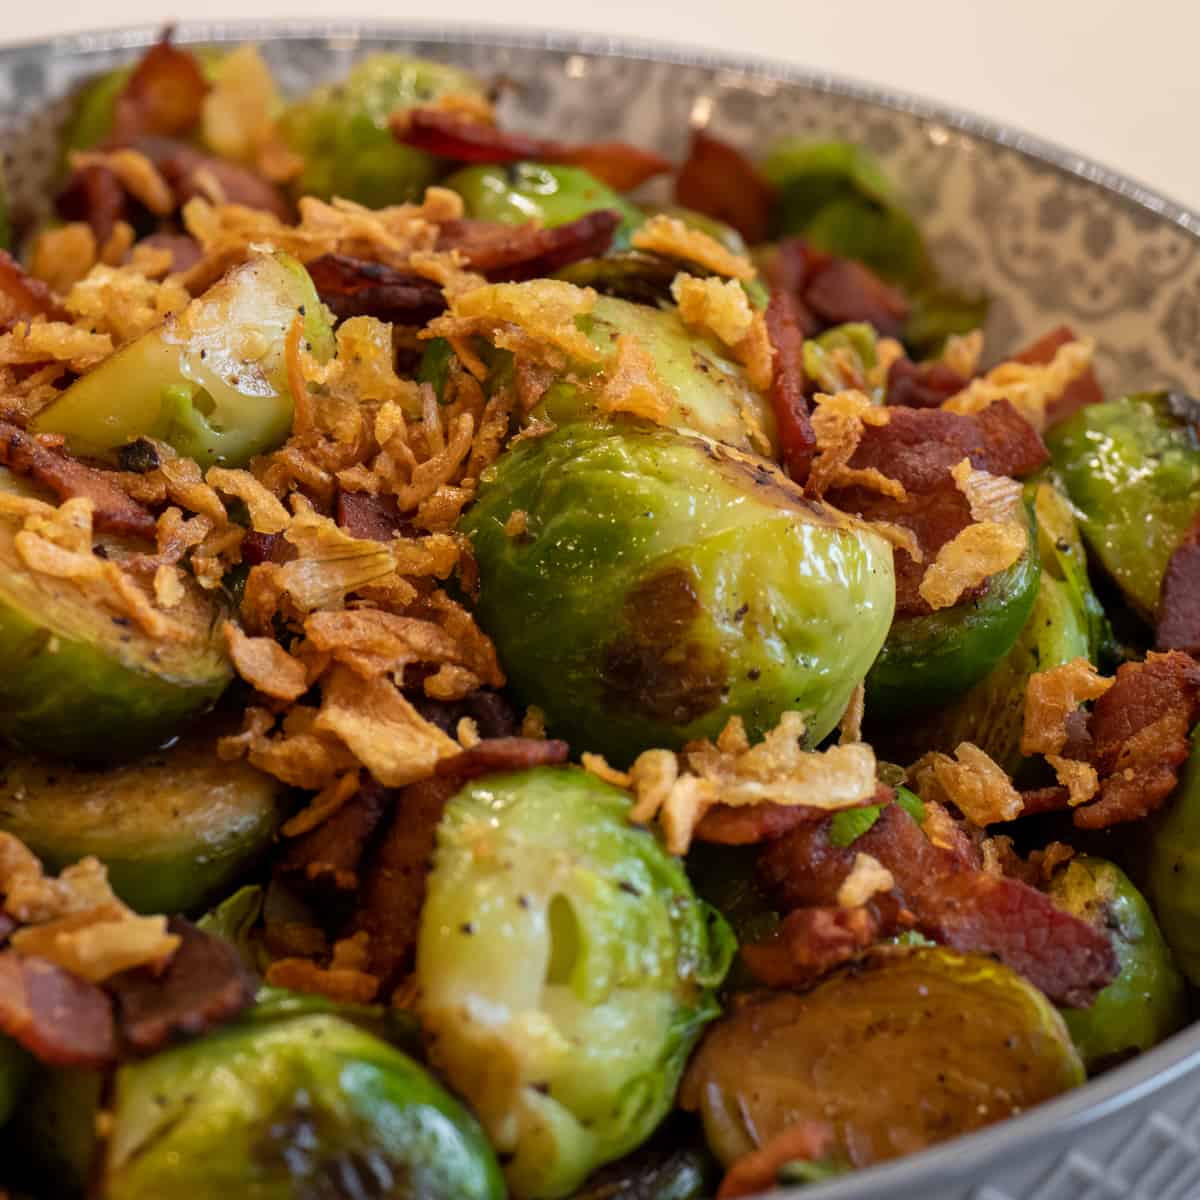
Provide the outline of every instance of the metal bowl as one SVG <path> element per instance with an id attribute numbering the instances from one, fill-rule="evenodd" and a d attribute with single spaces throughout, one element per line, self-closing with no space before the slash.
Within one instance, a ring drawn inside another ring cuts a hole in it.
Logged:
<path id="1" fill-rule="evenodd" d="M 184 25 L 175 34 L 182 43 L 256 41 L 286 90 L 295 92 L 344 73 L 356 59 L 379 49 L 398 49 L 458 64 L 510 82 L 501 102 L 502 117 L 515 128 L 576 138 L 622 137 L 679 158 L 693 123 L 745 147 L 763 146 L 782 132 L 851 139 L 867 145 L 906 191 L 940 265 L 952 280 L 985 290 L 993 299 L 988 328 L 989 357 L 998 357 L 1062 321 L 1096 337 L 1101 380 L 1112 393 L 1166 386 L 1200 393 L 1200 216 L 1095 163 L 1016 131 L 923 101 L 785 65 L 598 38 L 359 22 Z M 903 1160 L 857 1173 L 831 1184 L 775 1193 L 805 1200 L 1193 1200 L 1200 1195 L 1200 1026 L 1085 1086 L 1018 1118 Z M 133 55 L 159 35 L 155 28 L 136 28 L 0 48 L 0 138 L 16 215 L 30 221 L 45 213 L 57 161 L 56 134 L 72 84 Z"/>

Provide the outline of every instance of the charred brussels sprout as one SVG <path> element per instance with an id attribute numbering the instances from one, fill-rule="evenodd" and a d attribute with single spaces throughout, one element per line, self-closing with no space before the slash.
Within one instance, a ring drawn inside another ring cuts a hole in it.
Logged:
<path id="1" fill-rule="evenodd" d="M 832 1124 L 838 1154 L 857 1167 L 904 1155 L 1014 1114 L 1082 1082 L 1085 1072 L 1060 1016 L 1044 996 L 1011 970 L 990 959 L 933 948 L 878 950 L 863 963 L 839 973 L 806 994 L 760 993 L 748 999 L 712 1028 L 690 1065 L 680 1097 L 684 1107 L 701 1112 L 711 1148 L 726 1165 L 754 1150 L 800 1119 L 820 1119 Z"/>
<path id="2" fill-rule="evenodd" d="M 293 408 L 285 361 L 285 339 L 297 315 L 303 316 L 305 340 L 319 359 L 332 353 L 332 333 L 310 277 L 299 263 L 283 253 L 259 256 L 234 270 L 178 314 L 123 348 L 77 381 L 35 419 L 37 432 L 64 434 L 73 453 L 114 462 L 121 447 L 142 437 L 158 438 L 204 466 L 216 463 L 236 467 L 284 442 L 291 430 Z"/>
<path id="3" fill-rule="evenodd" d="M 694 896 L 682 867 L 650 833 L 628 824 L 629 795 L 576 768 L 544 768 L 482 779 L 465 787 L 448 805 L 438 836 L 418 944 L 419 1011 L 433 1060 L 474 1107 L 502 1158 L 514 1197 L 565 1197 L 591 1170 L 639 1146 L 670 1111 L 683 1065 L 702 1027 L 718 1014 L 713 992 L 728 968 L 734 943 L 722 919 Z"/>
<path id="4" fill-rule="evenodd" d="M 17 836 L 54 872 L 91 854 L 106 864 L 115 893 L 137 910 L 148 913 L 193 911 L 225 890 L 270 843 L 282 816 L 282 784 L 246 764 L 223 762 L 214 757 L 212 738 L 195 737 L 126 766 L 89 772 L 46 760 L 16 759 L 0 765 L 0 828 Z"/>
<path id="5" fill-rule="evenodd" d="M 1146 394 L 1088 406 L 1046 434 L 1055 467 L 1077 512 L 1087 546 L 1144 618 L 1153 620 L 1167 563 L 1200 509 L 1200 450 L 1193 427 L 1172 412 L 1173 397 L 1165 394 Z"/>
<path id="6" fill-rule="evenodd" d="M 467 217 L 518 225 L 535 219 L 548 228 L 573 221 L 593 211 L 609 209 L 619 212 L 623 219 L 617 238 L 619 244 L 626 243 L 634 228 L 644 220 L 643 212 L 585 169 L 571 166 L 554 166 L 528 162 L 521 162 L 500 166 L 470 166 L 456 172 L 444 181 L 444 185 L 462 196 Z"/>
<path id="7" fill-rule="evenodd" d="M 1135 1053 L 1148 1050 L 1182 1027 L 1189 1017 L 1185 983 L 1146 901 L 1122 871 L 1111 862 L 1091 857 L 1076 857 L 1054 876 L 1050 889 L 1051 897 L 1066 911 L 1110 932 L 1120 965 L 1120 975 L 1099 994 L 1088 1009 L 1063 1010 L 1064 1020 L 1089 1072 Z"/>
<path id="8" fill-rule="evenodd" d="M 867 707 L 874 719 L 891 720 L 906 716 L 915 710 L 935 708 L 954 700 L 989 674 L 1010 652 L 1027 623 L 1039 592 L 1040 560 L 1034 522 L 1030 517 L 1027 549 L 1013 565 L 990 578 L 984 595 L 929 614 L 899 619 L 892 626 L 883 649 L 867 677 Z"/>
<path id="9" fill-rule="evenodd" d="M 31 1058 L 21 1047 L 7 1037 L 0 1035 L 0 1126 L 4 1125 L 13 1114 L 32 1073 L 33 1065 Z"/>
<path id="10" fill-rule="evenodd" d="M 219 628 L 219 615 L 210 597 L 190 582 L 170 616 L 184 635 L 172 640 L 157 640 L 124 618 L 117 621 L 95 602 L 95 596 L 71 580 L 30 571 L 18 553 L 15 540 L 22 527 L 19 519 L 0 517 L 0 663 L 0 737 L 32 752 L 73 760 L 110 761 L 161 745 L 186 719 L 212 706 L 233 676 Z M 0 488 L 20 490 L 7 471 L 0 470 Z"/>
<path id="11" fill-rule="evenodd" d="M 717 444 L 658 430 L 613 430 L 580 424 L 518 445 L 501 459 L 461 526 L 474 541 L 481 579 L 478 619 L 497 644 L 510 681 L 524 702 L 540 705 L 556 733 L 625 764 L 646 748 L 716 736 L 731 716 L 740 715 L 753 738 L 775 726 L 784 710 L 801 711 L 814 744 L 832 730 L 886 635 L 895 600 L 890 546 L 867 529 L 810 500 L 772 465 Z M 523 532 L 505 532 L 511 517 L 523 512 Z"/>
<path id="12" fill-rule="evenodd" d="M 376 208 L 415 199 L 438 177 L 438 160 L 423 152 L 398 144 L 388 129 L 392 114 L 428 103 L 450 93 L 484 97 L 483 84 L 470 73 L 445 64 L 394 54 L 377 54 L 361 62 L 340 82 L 323 85 L 285 110 L 279 126 L 285 139 L 304 159 L 305 168 L 296 182 L 297 195 L 314 195 L 327 199 L 337 196 Z"/>
<path id="13" fill-rule="evenodd" d="M 398 1200 L 502 1200 L 503 1186 L 492 1152 L 473 1118 L 417 1064 L 397 1049 L 336 1016 L 314 1015 L 233 1027 L 118 1070 L 112 1095 L 112 1121 L 99 1192 L 108 1200 L 224 1200 L 236 1196 L 289 1200 L 299 1196 L 368 1195 Z"/>

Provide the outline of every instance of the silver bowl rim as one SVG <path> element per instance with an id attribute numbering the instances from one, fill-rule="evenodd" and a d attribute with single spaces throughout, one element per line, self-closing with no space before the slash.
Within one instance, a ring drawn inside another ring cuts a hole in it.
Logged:
<path id="1" fill-rule="evenodd" d="M 1005 148 L 1108 193 L 1200 239 L 1200 214 L 1125 174 L 1024 130 L 909 93 L 766 57 L 728 54 L 654 40 L 555 30 L 514 29 L 477 23 L 368 20 L 258 20 L 183 21 L 172 26 L 174 39 L 185 44 L 242 41 L 395 39 L 445 45 L 464 44 L 609 57 L 729 72 L 850 99 L 897 111 Z M 779 1200 L 857 1200 L 885 1195 L 891 1188 L 974 1174 L 1009 1151 L 1029 1152 L 1124 1110 L 1200 1068 L 1200 1016 L 1197 1022 L 1156 1048 L 1031 1111 L 900 1160 L 888 1162 L 821 1185 L 774 1191 Z M 0 44 L 0 72 L 36 53 L 58 58 L 144 47 L 161 37 L 162 23 L 108 28 Z"/>

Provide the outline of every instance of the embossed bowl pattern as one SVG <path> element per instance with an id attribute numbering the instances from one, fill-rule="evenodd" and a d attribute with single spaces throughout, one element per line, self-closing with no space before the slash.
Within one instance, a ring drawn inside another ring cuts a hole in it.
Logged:
<path id="1" fill-rule="evenodd" d="M 1098 340 L 1097 369 L 1110 393 L 1167 386 L 1200 393 L 1200 217 L 1118 174 L 1032 137 L 937 105 L 802 69 L 603 38 L 360 22 L 182 25 L 175 36 L 185 43 L 257 41 L 285 90 L 293 93 L 344 73 L 356 59 L 379 49 L 402 49 L 510 80 L 501 100 L 501 117 L 515 128 L 579 139 L 619 136 L 679 158 L 694 122 L 744 147 L 763 147 L 781 133 L 856 140 L 870 147 L 905 192 L 947 277 L 992 296 L 986 343 L 993 360 L 1064 320 Z M 1198 1200 L 1200 1196 L 1200 1027 L 1193 1027 L 1152 1052 L 1067 1095 L 1013 1120 L 918 1155 L 827 1184 L 774 1194 L 804 1200 Z M 23 221 L 46 214 L 66 96 L 76 82 L 131 56 L 158 34 L 141 27 L 0 48 L 0 138 L 14 213 Z"/>

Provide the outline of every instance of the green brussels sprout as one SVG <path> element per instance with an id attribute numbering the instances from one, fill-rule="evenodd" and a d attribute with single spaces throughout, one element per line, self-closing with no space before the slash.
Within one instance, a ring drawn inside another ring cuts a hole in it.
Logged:
<path id="1" fill-rule="evenodd" d="M 236 467 L 280 445 L 291 432 L 293 410 L 285 359 L 285 340 L 296 315 L 303 315 L 305 339 L 318 359 L 326 359 L 333 351 L 332 331 L 307 271 L 288 254 L 260 255 L 232 271 L 179 314 L 129 344 L 75 382 L 34 419 L 36 432 L 63 434 L 72 453 L 116 463 L 122 446 L 143 437 L 157 438 L 206 467 L 214 463 Z"/>
<path id="2" fill-rule="evenodd" d="M 442 185 L 462 195 L 466 215 L 472 218 L 514 225 L 536 220 L 546 227 L 554 227 L 571 222 L 593 211 L 609 209 L 619 212 L 623 219 L 615 238 L 616 248 L 627 245 L 633 230 L 645 220 L 644 212 L 584 168 L 521 162 L 500 166 L 480 165 L 464 167 L 445 179 Z"/>
<path id="3" fill-rule="evenodd" d="M 378 1195 L 400 1200 L 502 1200 L 503 1184 L 490 1147 L 472 1117 L 414 1061 L 384 1041 L 333 1015 L 310 1015 L 275 1021 L 242 1023 L 117 1070 L 112 1096 L 112 1123 L 98 1188 L 106 1200 L 223 1200 L 231 1195 L 284 1200 L 311 1195 Z"/>
<path id="4" fill-rule="evenodd" d="M 1191 427 L 1172 413 L 1170 397 L 1162 393 L 1128 396 L 1119 400 L 1087 406 L 1046 433 L 1055 468 L 1078 515 L 1086 545 L 1145 619 L 1153 621 L 1168 560 L 1200 510 L 1200 448 Z"/>
<path id="5" fill-rule="evenodd" d="M 106 1074 L 100 1071 L 70 1070 L 36 1067 L 21 1102 L 3 1133 L 4 1162 L 15 1166 L 14 1177 L 4 1182 L 29 1189 L 36 1195 L 71 1200 L 85 1196 L 98 1143 L 97 1120 L 100 1113 Z"/>
<path id="6" fill-rule="evenodd" d="M 902 340 L 914 358 L 935 357 L 941 353 L 949 337 L 965 335 L 984 326 L 989 310 L 989 301 L 986 295 L 965 292 L 941 282 L 936 282 L 908 290 L 910 310 L 901 333 Z"/>
<path id="7" fill-rule="evenodd" d="M 134 64 L 126 64 L 98 75 L 84 82 L 75 92 L 72 98 L 72 111 L 68 116 L 60 138 L 60 144 L 64 162 L 71 152 L 91 149 L 101 144 L 108 136 L 113 124 L 116 101 L 134 71 Z"/>
<path id="8" fill-rule="evenodd" d="M 1151 1048 L 1183 1027 L 1189 1016 L 1185 981 L 1174 961 L 1149 905 L 1126 875 L 1114 863 L 1080 855 L 1055 874 L 1048 891 L 1060 908 L 1109 932 L 1120 963 L 1120 973 L 1086 1009 L 1062 1010 L 1065 1022 L 1089 1072 Z"/>
<path id="9" fill-rule="evenodd" d="M 1150 902 L 1164 936 L 1179 966 L 1193 985 L 1200 988 L 1200 729 L 1199 725 L 1191 735 L 1191 752 L 1179 785 L 1165 809 L 1151 820 L 1148 840 L 1145 884 Z"/>
<path id="10" fill-rule="evenodd" d="M 711 1149 L 726 1166 L 761 1146 L 801 1119 L 820 1119 L 832 1125 L 836 1155 L 857 1168 L 907 1154 L 1014 1114 L 1083 1082 L 1084 1069 L 1059 1013 L 1040 992 L 1014 972 L 991 959 L 932 947 L 878 950 L 804 994 L 761 992 L 746 999 L 711 1029 L 689 1067 L 679 1098 L 684 1108 L 700 1112 Z"/>
<path id="11" fill-rule="evenodd" d="M 1027 549 L 1013 565 L 991 578 L 983 595 L 925 615 L 900 619 L 893 624 L 885 643 L 866 680 L 866 705 L 874 720 L 887 721 L 909 716 L 915 710 L 937 708 L 952 701 L 986 677 L 1010 652 L 1027 623 L 1039 593 L 1040 561 L 1034 516 L 1026 509 L 1029 531 Z"/>
<path id="12" fill-rule="evenodd" d="M 33 1060 L 19 1045 L 6 1037 L 0 1034 L 0 1126 L 4 1125 L 13 1114 L 21 1098 L 33 1069 Z"/>
<path id="13" fill-rule="evenodd" d="M 695 898 L 683 869 L 650 833 L 629 824 L 630 796 L 578 768 L 564 766 L 491 776 L 466 785 L 448 805 L 441 824 L 421 922 L 417 954 L 418 1009 L 432 1058 L 455 1089 L 471 1103 L 504 1160 L 511 1193 L 520 1198 L 565 1197 L 597 1166 L 621 1157 L 646 1139 L 670 1110 L 683 1065 L 701 1030 L 719 1011 L 712 993 L 729 967 L 733 939 L 721 917 Z"/>
<path id="14" fill-rule="evenodd" d="M 375 209 L 417 198 L 438 177 L 439 163 L 432 155 L 397 143 L 389 128 L 389 118 L 395 113 L 426 104 L 450 92 L 484 97 L 484 85 L 469 72 L 441 63 L 390 53 L 379 53 L 357 64 L 342 81 L 321 86 L 288 107 L 280 117 L 280 131 L 285 141 L 306 160 L 304 169 L 296 182 L 296 193 L 329 199 L 337 195 Z"/>
<path id="15" fill-rule="evenodd" d="M 190 584 L 171 618 L 188 635 L 177 640 L 160 641 L 128 623 L 115 623 L 109 613 L 96 605 L 94 596 L 71 581 L 28 570 L 16 549 L 15 538 L 23 525 L 14 517 L 0 518 L 0 658 L 7 666 L 0 674 L 0 737 L 26 750 L 68 760 L 110 761 L 159 746 L 188 718 L 212 706 L 233 677 L 220 630 L 219 614 L 209 595 Z M 27 490 L 8 472 L 0 468 L 0 490 Z"/>
<path id="16" fill-rule="evenodd" d="M 816 338 L 804 341 L 803 353 L 805 376 L 820 391 L 831 394 L 851 388 L 867 393 L 874 403 L 883 404 L 885 396 L 885 387 L 870 387 L 867 374 L 878 364 L 877 346 L 879 337 L 873 327 L 864 323 L 848 323 L 830 329 Z"/>
<path id="17" fill-rule="evenodd" d="M 717 735 L 732 715 L 740 715 L 753 739 L 775 726 L 788 709 L 803 713 L 814 745 L 834 727 L 886 636 L 895 601 L 891 548 L 874 533 L 804 495 L 772 465 L 719 444 L 664 431 L 577 425 L 515 446 L 493 467 L 460 527 L 472 537 L 481 577 L 478 619 L 496 643 L 510 681 L 520 700 L 543 708 L 551 728 L 577 745 L 626 763 L 643 750 Z M 518 509 L 525 513 L 525 533 L 511 537 L 504 525 Z"/>
<path id="18" fill-rule="evenodd" d="M 53 873 L 91 854 L 106 865 L 113 890 L 135 910 L 147 913 L 191 912 L 225 891 L 270 844 L 283 817 L 283 784 L 247 764 L 224 762 L 214 757 L 212 737 L 196 736 L 136 762 L 99 771 L 74 768 L 54 760 L 12 759 L 0 766 L 0 829 L 18 836 Z"/>

